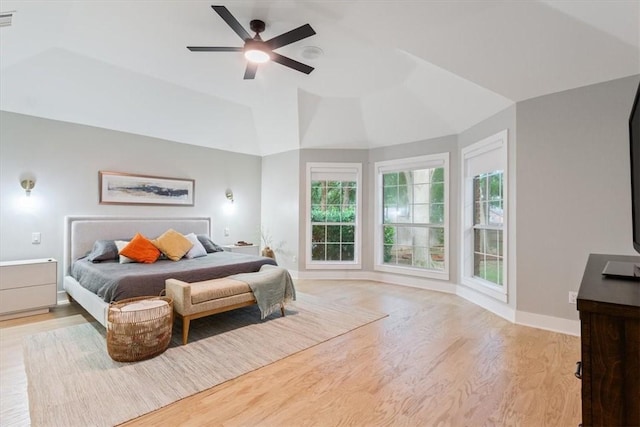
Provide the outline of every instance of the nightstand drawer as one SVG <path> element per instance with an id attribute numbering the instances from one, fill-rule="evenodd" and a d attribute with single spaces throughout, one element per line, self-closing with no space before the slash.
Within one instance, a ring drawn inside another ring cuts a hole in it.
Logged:
<path id="1" fill-rule="evenodd" d="M 260 250 L 259 246 L 255 245 L 246 245 L 242 246 L 230 245 L 226 245 L 228 246 L 223 246 L 224 250 L 226 251 L 246 254 L 258 256 L 260 254 Z"/>
<path id="2" fill-rule="evenodd" d="M 57 282 L 57 262 L 53 261 L 42 260 L 42 262 L 38 261 L 30 262 L 3 262 L 0 266 L 0 290 L 14 289 L 29 286 L 48 284 Z"/>
<path id="3" fill-rule="evenodd" d="M 34 286 L 5 290 L 0 290 L 0 313 L 10 313 L 53 306 L 57 304 L 57 286 L 55 282 L 50 284 Z"/>

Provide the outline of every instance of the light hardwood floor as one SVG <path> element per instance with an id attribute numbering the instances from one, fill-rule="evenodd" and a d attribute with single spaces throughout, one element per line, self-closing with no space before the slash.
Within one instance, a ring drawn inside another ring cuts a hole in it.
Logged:
<path id="1" fill-rule="evenodd" d="M 580 338 L 512 324 L 454 295 L 366 281 L 299 281 L 295 283 L 298 291 L 321 296 L 341 304 L 356 305 L 388 313 L 387 317 L 129 422 L 126 426 L 215 426 L 339 426 L 577 426 L 580 421 L 580 382 L 572 375 L 580 353 Z M 36 332 L 86 322 L 89 317 L 77 304 L 57 308 L 50 314 L 0 323 L 0 376 L 1 394 L 0 425 L 28 425 L 28 403 L 21 345 L 22 336 Z"/>

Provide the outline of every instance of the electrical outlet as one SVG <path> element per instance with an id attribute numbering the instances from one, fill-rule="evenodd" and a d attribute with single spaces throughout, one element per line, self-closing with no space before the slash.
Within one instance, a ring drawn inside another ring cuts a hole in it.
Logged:
<path id="1" fill-rule="evenodd" d="M 571 304 L 576 304 L 577 302 L 577 295 L 578 293 L 574 291 L 570 291 L 568 295 L 568 302 Z"/>
<path id="2" fill-rule="evenodd" d="M 294 256 L 292 256 L 292 261 L 293 263 L 297 262 L 297 258 L 294 254 Z"/>

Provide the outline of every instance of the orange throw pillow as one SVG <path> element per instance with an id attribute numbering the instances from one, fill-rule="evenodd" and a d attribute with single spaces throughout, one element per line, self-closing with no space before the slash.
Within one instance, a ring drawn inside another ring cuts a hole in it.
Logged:
<path id="1" fill-rule="evenodd" d="M 149 240 L 139 233 L 137 233 L 134 237 L 119 253 L 119 254 L 130 258 L 139 263 L 153 263 L 160 257 L 160 252 Z"/>

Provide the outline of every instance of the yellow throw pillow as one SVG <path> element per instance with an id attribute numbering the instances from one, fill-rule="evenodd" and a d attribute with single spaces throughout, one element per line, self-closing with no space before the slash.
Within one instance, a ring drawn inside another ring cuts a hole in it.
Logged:
<path id="1" fill-rule="evenodd" d="M 140 263 L 154 263 L 161 254 L 158 250 L 149 240 L 139 233 L 134 236 L 134 238 L 118 253 L 133 260 Z"/>
<path id="2" fill-rule="evenodd" d="M 160 251 L 166 255 L 166 257 L 174 261 L 178 261 L 192 248 L 193 244 L 182 234 L 172 229 L 169 229 L 156 239 L 151 241 Z"/>

